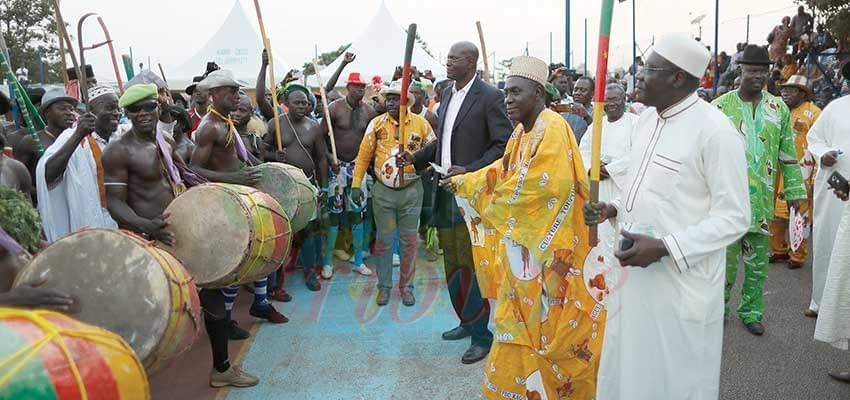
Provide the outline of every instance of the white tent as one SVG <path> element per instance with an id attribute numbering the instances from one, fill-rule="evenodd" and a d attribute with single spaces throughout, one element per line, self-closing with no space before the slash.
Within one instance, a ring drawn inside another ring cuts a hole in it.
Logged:
<path id="1" fill-rule="evenodd" d="M 254 23 L 248 18 L 240 0 L 235 0 L 233 7 L 220 28 L 197 53 L 173 71 L 166 71 L 169 85 L 173 89 L 183 88 L 191 84 L 192 77 L 202 75 L 205 71 L 206 63 L 213 60 L 223 69 L 227 69 L 233 72 L 235 78 L 249 88 L 254 88 L 259 70 L 263 48 L 261 36 L 254 27 Z M 276 79 L 282 79 L 290 67 L 289 63 L 282 61 L 275 55 L 274 62 Z"/>
<path id="2" fill-rule="evenodd" d="M 347 67 L 337 83 L 337 87 L 343 87 L 348 74 L 352 72 L 360 72 L 363 80 L 368 82 L 374 75 L 380 75 L 384 81 L 389 81 L 392 77 L 395 67 L 403 64 L 404 58 L 404 49 L 406 42 L 406 31 L 394 20 L 383 1 L 367 27 L 351 45 L 347 51 L 357 54 L 355 61 Z M 445 67 L 425 51 L 419 45 L 415 43 L 411 64 L 417 67 L 419 71 L 431 70 L 436 77 L 445 77 Z M 340 56 L 320 72 L 325 83 L 343 60 L 344 54 Z M 316 76 L 310 76 L 307 81 L 310 86 L 317 86 Z"/>

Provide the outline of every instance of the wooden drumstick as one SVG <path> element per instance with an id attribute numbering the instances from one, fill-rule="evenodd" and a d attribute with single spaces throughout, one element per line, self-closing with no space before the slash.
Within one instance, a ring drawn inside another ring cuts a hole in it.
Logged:
<path id="1" fill-rule="evenodd" d="M 263 44 L 268 57 L 269 80 L 271 81 L 272 93 L 272 102 L 275 128 L 276 132 L 275 137 L 278 151 L 283 151 L 279 113 L 278 94 L 276 91 L 276 82 L 274 74 L 274 67 L 273 54 L 271 48 L 270 42 L 267 36 L 261 11 L 259 4 L 259 0 L 254 0 L 254 4 L 262 37 Z"/>
<path id="2" fill-rule="evenodd" d="M 486 46 L 484 38 L 483 30 L 480 21 L 476 21 L 476 26 L 478 33 L 481 47 L 481 51 L 483 56 L 483 62 L 484 68 L 483 75 L 484 81 L 490 83 L 489 67 L 488 54 L 486 50 Z"/>
<path id="3" fill-rule="evenodd" d="M 314 59 L 312 63 L 316 77 L 320 90 L 323 107 L 324 118 L 328 128 L 328 135 L 329 135 L 332 153 L 334 163 L 339 164 L 335 143 L 335 138 L 327 100 L 327 94 L 319 70 L 318 60 Z"/>

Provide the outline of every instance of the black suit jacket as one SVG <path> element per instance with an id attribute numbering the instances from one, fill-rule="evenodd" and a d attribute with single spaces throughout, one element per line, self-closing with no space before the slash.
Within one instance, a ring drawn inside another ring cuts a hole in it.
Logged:
<path id="1" fill-rule="evenodd" d="M 441 165 L 443 132 L 451 129 L 451 158 L 453 165 L 462 166 L 469 172 L 477 171 L 503 156 L 505 146 L 513 129 L 506 112 L 503 92 L 476 77 L 473 82 L 460 108 L 452 127 L 445 126 L 445 118 L 453 93 L 453 87 L 449 87 L 443 92 L 438 110 L 438 118 L 437 140 L 433 142 L 415 154 L 415 166 L 418 171 L 426 169 L 431 161 Z M 458 211 L 453 195 L 438 188 L 432 193 L 434 210 L 432 223 L 439 228 L 448 228 L 453 224 L 462 222 L 463 218 Z"/>

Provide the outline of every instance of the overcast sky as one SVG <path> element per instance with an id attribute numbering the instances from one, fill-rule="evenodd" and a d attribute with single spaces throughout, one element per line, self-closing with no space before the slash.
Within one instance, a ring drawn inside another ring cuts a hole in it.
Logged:
<path id="1" fill-rule="evenodd" d="M 399 25 L 418 23 L 418 30 L 433 54 L 443 62 L 449 47 L 456 41 L 469 40 L 478 43 L 475 20 L 482 22 L 488 51 L 500 60 L 522 54 L 528 45 L 529 54 L 550 61 L 550 32 L 552 37 L 551 58 L 563 62 L 565 50 L 565 0 L 528 0 L 524 1 L 486 0 L 384 0 Z M 256 20 L 251 0 L 61 0 L 63 16 L 76 33 L 76 22 L 86 12 L 97 12 L 104 17 L 120 54 L 128 53 L 131 45 L 136 62 L 162 63 L 166 71 L 183 63 L 219 28 L 235 2 L 239 2 L 251 20 Z M 318 0 L 300 1 L 260 0 L 268 33 L 278 58 L 298 67 L 314 56 L 315 46 L 321 54 L 352 41 L 368 24 L 382 0 Z M 631 63 L 632 1 L 637 1 L 637 41 L 642 51 L 649 47 L 654 37 L 670 32 L 688 32 L 695 36 L 699 35 L 699 24 L 691 24 L 691 20 L 705 14 L 701 24 L 703 41 L 713 46 L 715 17 L 713 0 L 629 0 L 615 5 L 610 54 L 610 68 L 621 67 Z M 750 42 L 763 43 L 770 29 L 784 16 L 796 13 L 793 0 L 721 0 L 720 5 L 720 50 L 729 50 L 746 37 L 746 16 L 750 13 Z M 595 51 L 599 26 L 600 0 L 572 0 L 572 58 L 574 67 L 584 62 L 584 22 L 587 18 L 589 68 L 595 68 Z M 104 49 L 86 52 L 100 76 L 111 69 Z M 84 35 L 88 44 L 101 37 L 94 20 L 86 23 Z M 404 54 L 398 54 L 400 64 Z"/>

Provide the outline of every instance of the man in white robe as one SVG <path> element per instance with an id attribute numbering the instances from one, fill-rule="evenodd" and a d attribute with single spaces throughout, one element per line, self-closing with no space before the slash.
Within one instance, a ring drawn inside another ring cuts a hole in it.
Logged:
<path id="1" fill-rule="evenodd" d="M 617 197 L 624 188 L 632 142 L 632 134 L 634 126 L 638 119 L 637 115 L 630 113 L 625 113 L 625 92 L 620 84 L 611 84 L 606 87 L 605 98 L 605 111 L 606 117 L 603 121 L 601 153 L 601 173 L 602 177 L 599 188 L 599 201 L 608 202 Z M 579 146 L 584 165 L 589 168 L 591 164 L 591 152 L 593 141 L 593 134 L 583 135 Z M 595 122 L 588 127 L 588 132 L 592 132 Z"/>
<path id="2" fill-rule="evenodd" d="M 722 113 L 696 96 L 696 88 L 711 56 L 706 49 L 685 35 L 669 35 L 658 41 L 639 76 L 637 90 L 640 101 L 652 107 L 643 112 L 636 125 L 626 186 L 618 200 L 584 207 L 587 223 L 592 224 L 616 217 L 625 238 L 634 241 L 629 248 L 614 253 L 621 265 L 633 267 L 621 269 L 618 282 L 608 282 L 610 294 L 620 306 L 619 312 L 609 311 L 598 381 L 598 400 L 625 399 L 636 400 L 680 399 L 701 400 L 718 398 L 722 347 L 725 273 L 725 248 L 744 234 L 749 227 L 750 213 L 744 142 Z"/>
<path id="3" fill-rule="evenodd" d="M 834 243 L 822 298 L 820 304 L 820 311 L 817 321 L 814 336 L 815 340 L 822 341 L 842 350 L 850 349 L 850 321 L 847 317 L 850 312 L 850 208 L 845 207 L 842 214 Z M 828 373 L 832 378 L 850 384 L 850 371 Z M 836 189 L 835 194 L 845 203 L 848 199 L 848 193 Z"/>
<path id="4" fill-rule="evenodd" d="M 836 171 L 846 178 L 850 179 L 850 154 L 841 155 L 840 152 L 846 153 L 850 152 L 850 96 L 845 96 L 831 102 L 823 111 L 808 133 L 809 152 L 813 154 L 818 163 L 814 186 L 814 194 L 812 234 L 813 257 L 812 268 L 813 280 L 811 302 L 805 314 L 811 317 L 818 317 L 819 307 L 823 293 L 835 238 L 839 223 L 845 204 L 833 194 L 826 180 Z"/>
<path id="5" fill-rule="evenodd" d="M 89 112 L 82 115 L 74 126 L 64 131 L 46 151 L 39 161 L 36 168 L 36 182 L 38 201 L 38 206 L 47 240 L 51 242 L 82 228 L 100 228 L 117 229 L 117 225 L 106 208 L 104 177 L 100 156 L 110 137 L 117 128 L 120 111 L 118 107 L 118 97 L 112 90 L 104 87 L 94 87 L 89 90 Z"/>

